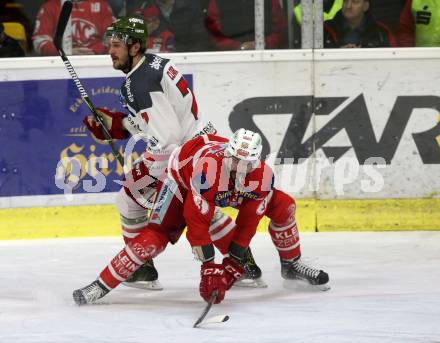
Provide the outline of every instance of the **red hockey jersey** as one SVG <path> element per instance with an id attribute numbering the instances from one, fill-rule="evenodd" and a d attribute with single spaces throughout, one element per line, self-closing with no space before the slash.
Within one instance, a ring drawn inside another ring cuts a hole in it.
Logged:
<path id="1" fill-rule="evenodd" d="M 112 23 L 113 17 L 112 11 L 106 0 L 85 0 L 74 2 L 71 15 L 71 28 L 66 28 L 66 35 L 71 30 L 71 43 L 72 49 L 83 47 L 91 49 L 96 54 L 100 54 L 105 53 L 107 49 L 104 44 L 103 40 L 106 29 Z M 57 50 L 54 45 L 53 40 L 62 3 L 62 0 L 48 0 L 41 7 L 37 16 L 34 33 L 32 38 L 35 51 L 41 55 L 57 55 Z"/>
<path id="2" fill-rule="evenodd" d="M 248 173 L 244 178 L 231 179 L 227 159 L 224 154 L 228 140 L 222 137 L 211 135 L 203 135 L 190 140 L 174 153 L 170 160 L 169 174 L 178 183 L 180 188 L 184 190 L 183 195 L 184 199 L 184 215 L 187 226 L 187 238 L 192 246 L 211 244 L 211 240 L 208 230 L 216 206 L 223 207 L 235 207 L 239 212 L 236 221 L 236 228 L 233 241 L 243 247 L 247 247 L 255 233 L 259 222 L 265 213 L 273 185 L 274 177 L 272 169 L 262 160 L 257 168 Z"/>

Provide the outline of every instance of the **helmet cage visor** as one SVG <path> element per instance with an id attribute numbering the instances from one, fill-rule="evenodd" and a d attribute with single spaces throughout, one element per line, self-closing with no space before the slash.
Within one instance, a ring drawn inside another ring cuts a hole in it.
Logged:
<path id="1" fill-rule="evenodd" d="M 248 173 L 252 171 L 258 167 L 260 162 L 259 158 L 254 159 L 250 159 L 242 158 L 234 154 L 228 149 L 226 149 L 224 153 L 224 157 L 228 159 L 226 163 L 227 166 L 229 170 L 237 172 Z"/>
<path id="2" fill-rule="evenodd" d="M 112 30 L 107 30 L 106 34 L 105 35 L 106 38 L 111 40 L 112 41 L 120 41 L 127 45 L 129 45 L 133 44 L 133 39 L 126 33 L 124 33 Z"/>

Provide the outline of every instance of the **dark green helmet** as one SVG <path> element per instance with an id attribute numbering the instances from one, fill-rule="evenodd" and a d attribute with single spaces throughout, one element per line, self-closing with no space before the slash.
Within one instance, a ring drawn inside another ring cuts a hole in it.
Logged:
<path id="1" fill-rule="evenodd" d="M 125 44 L 130 45 L 134 43 L 133 39 L 139 41 L 141 45 L 141 49 L 145 49 L 148 35 L 146 26 L 143 18 L 135 17 L 121 17 L 114 22 L 107 28 L 105 36 L 115 38 L 122 40 Z"/>

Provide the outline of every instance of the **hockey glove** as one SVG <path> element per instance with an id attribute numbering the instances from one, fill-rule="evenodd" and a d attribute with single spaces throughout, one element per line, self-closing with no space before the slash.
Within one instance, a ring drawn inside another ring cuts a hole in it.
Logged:
<path id="1" fill-rule="evenodd" d="M 227 285 L 226 291 L 227 290 L 229 290 L 235 282 L 236 281 L 240 279 L 245 272 L 244 268 L 235 260 L 234 259 L 229 257 L 225 257 L 222 264 L 225 270 L 225 274 Z"/>
<path id="2" fill-rule="evenodd" d="M 223 265 L 212 262 L 204 262 L 201 267 L 201 279 L 199 289 L 201 297 L 208 303 L 214 290 L 217 289 L 218 293 L 215 303 L 216 304 L 220 303 L 224 298 L 227 287 L 227 278 L 224 276 L 227 274 L 224 269 Z"/>
<path id="3" fill-rule="evenodd" d="M 106 126 L 110 134 L 113 139 L 124 139 L 129 137 L 129 131 L 125 130 L 122 124 L 122 120 L 126 115 L 120 112 L 111 112 L 106 109 L 102 108 L 97 108 L 97 112 L 101 115 Z M 87 127 L 91 131 L 95 138 L 102 140 L 106 139 L 102 131 L 102 126 L 98 123 L 93 115 L 88 116 L 84 117 L 83 122 Z"/>

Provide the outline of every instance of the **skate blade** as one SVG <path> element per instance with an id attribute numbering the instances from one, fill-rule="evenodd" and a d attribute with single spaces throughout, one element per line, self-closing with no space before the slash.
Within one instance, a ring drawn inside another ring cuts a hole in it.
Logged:
<path id="1" fill-rule="evenodd" d="M 308 282 L 308 281 L 300 279 L 284 279 L 283 284 L 283 286 L 287 289 L 295 290 L 296 291 L 305 291 L 309 290 L 318 291 L 327 291 L 331 289 L 330 284 L 328 283 L 320 285 L 313 285 Z"/>
<path id="2" fill-rule="evenodd" d="M 327 283 L 328 284 L 319 285 L 315 285 L 311 287 L 316 287 L 318 289 L 322 291 L 329 291 L 331 288 L 329 284 Z"/>
<path id="3" fill-rule="evenodd" d="M 243 279 L 235 282 L 234 285 L 234 286 L 238 287 L 257 288 L 266 288 L 269 286 L 261 279 L 263 278 L 259 278 L 257 279 Z"/>
<path id="4" fill-rule="evenodd" d="M 163 290 L 163 286 L 161 284 L 158 280 L 153 280 L 155 281 L 146 281 L 126 282 L 121 283 L 125 286 L 132 288 L 157 291 Z"/>

